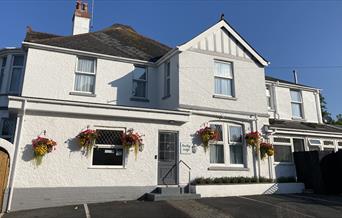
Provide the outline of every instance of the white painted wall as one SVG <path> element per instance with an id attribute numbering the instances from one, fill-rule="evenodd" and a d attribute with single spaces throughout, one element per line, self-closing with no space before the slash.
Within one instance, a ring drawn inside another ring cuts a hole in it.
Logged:
<path id="1" fill-rule="evenodd" d="M 277 101 L 276 102 L 277 111 L 279 115 L 277 118 L 280 119 L 288 120 L 292 120 L 291 98 L 290 93 L 290 88 L 286 87 L 284 87 L 276 86 L 275 89 Z M 306 90 L 302 90 L 303 105 L 303 109 L 304 119 L 307 122 L 312 122 L 317 123 L 319 122 L 318 117 L 317 111 L 320 111 L 320 109 L 317 110 L 316 99 L 315 92 Z"/>
<path id="2" fill-rule="evenodd" d="M 149 102 L 141 102 L 129 100 L 132 94 L 132 82 L 134 66 L 133 64 L 108 60 L 102 59 L 97 59 L 95 91 L 96 97 L 70 95 L 70 92 L 74 91 L 74 81 L 77 56 L 63 53 L 34 49 L 30 48 L 28 51 L 27 63 L 25 75 L 25 80 L 23 88 L 22 95 L 25 96 L 54 99 L 78 101 L 108 104 L 155 108 L 157 105 L 157 97 L 156 86 L 157 72 L 155 68 L 148 67 L 148 98 Z"/>
<path id="3" fill-rule="evenodd" d="M 267 114 L 265 87 L 264 68 L 256 66 L 258 65 L 252 61 L 233 58 L 223 55 L 203 53 L 196 51 L 184 51 L 179 56 L 179 61 L 180 105 L 187 105 L 226 110 L 232 110 L 236 111 Z M 234 77 L 236 100 L 215 98 L 213 97 L 214 93 L 214 60 L 220 60 L 234 63 L 233 64 Z"/>

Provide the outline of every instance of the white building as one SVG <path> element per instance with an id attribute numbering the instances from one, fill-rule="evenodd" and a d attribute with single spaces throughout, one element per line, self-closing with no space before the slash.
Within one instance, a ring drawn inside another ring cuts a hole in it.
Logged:
<path id="1" fill-rule="evenodd" d="M 296 175 L 291 153 L 298 150 L 325 149 L 337 150 L 342 144 L 342 130 L 322 123 L 318 89 L 264 76 L 268 62 L 260 55 L 223 19 L 188 42 L 172 49 L 165 45 L 141 35 L 129 26 L 117 24 L 97 32 L 89 32 L 89 17 L 86 4 L 78 1 L 74 17 L 73 36 L 60 36 L 38 32 L 29 29 L 21 48 L 0 50 L 1 134 L 0 153 L 3 176 L 2 210 L 15 210 L 89 202 L 136 199 L 149 192 L 159 185 L 172 184 L 184 186 L 188 184 L 188 168 L 178 162 L 182 159 L 191 169 L 191 179 L 199 177 L 247 176 L 261 176 L 271 178 Z M 255 130 L 262 132 L 273 142 L 276 150 L 275 156 L 258 162 L 251 149 L 246 145 L 242 135 Z M 39 168 L 32 161 L 34 156 L 31 140 L 44 133 L 57 142 L 57 149 L 45 156 Z M 118 136 L 130 128 L 143 135 L 144 147 L 135 161 L 133 153 L 129 154 L 123 149 Z M 95 148 L 87 158 L 81 151 L 75 139 L 79 132 L 89 127 L 100 132 Z M 205 152 L 195 135 L 196 131 L 206 124 L 214 126 L 222 133 L 221 140 L 209 145 L 209 149 Z"/>

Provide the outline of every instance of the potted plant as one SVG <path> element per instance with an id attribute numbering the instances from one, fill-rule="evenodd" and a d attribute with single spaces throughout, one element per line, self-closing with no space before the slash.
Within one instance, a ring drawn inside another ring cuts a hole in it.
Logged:
<path id="1" fill-rule="evenodd" d="M 208 126 L 203 128 L 202 128 L 197 131 L 196 133 L 200 139 L 203 145 L 205 151 L 207 150 L 209 143 L 209 141 L 217 141 L 219 136 L 219 132 L 213 128 L 212 128 Z"/>
<path id="2" fill-rule="evenodd" d="M 129 129 L 121 135 L 121 140 L 123 145 L 129 153 L 129 149 L 133 147 L 134 148 L 135 158 L 136 160 L 139 149 L 142 150 L 143 142 L 142 137 L 143 136 L 136 132 L 135 133 L 133 129 Z"/>
<path id="3" fill-rule="evenodd" d="M 79 141 L 79 145 L 80 145 L 82 149 L 84 149 L 86 156 L 88 155 L 95 143 L 97 136 L 96 130 L 88 129 L 85 130 L 79 133 L 76 137 Z"/>
<path id="4" fill-rule="evenodd" d="M 260 145 L 260 155 L 263 160 L 266 156 L 273 156 L 274 154 L 274 148 L 272 144 L 266 142 L 262 142 Z"/>
<path id="5" fill-rule="evenodd" d="M 48 153 L 52 152 L 57 144 L 54 140 L 45 137 L 39 136 L 38 137 L 32 140 L 32 145 L 34 152 L 36 163 L 37 166 L 41 164 L 42 162 L 43 157 Z"/>

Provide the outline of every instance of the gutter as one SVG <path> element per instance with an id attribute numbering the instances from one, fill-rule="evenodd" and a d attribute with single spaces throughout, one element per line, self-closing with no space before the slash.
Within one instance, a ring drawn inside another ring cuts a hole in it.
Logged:
<path id="1" fill-rule="evenodd" d="M 291 129 L 279 128 L 274 128 L 270 127 L 270 129 L 274 130 L 274 133 L 271 135 L 278 134 L 283 134 L 300 135 L 314 136 L 318 137 L 320 136 L 327 137 L 342 138 L 342 133 L 330 132 L 322 132 L 306 130 Z"/>
<path id="2" fill-rule="evenodd" d="M 17 121 L 16 129 L 15 146 L 15 150 L 14 159 L 12 163 L 13 165 L 12 167 L 11 178 L 9 186 L 9 194 L 7 207 L 7 211 L 8 213 L 11 209 L 13 196 L 14 187 L 14 183 L 16 175 L 16 170 L 17 164 L 19 157 L 19 153 L 20 147 L 19 149 L 20 144 L 20 140 L 24 122 L 24 118 L 26 113 L 27 100 L 23 100 L 23 104 L 22 113 Z"/>

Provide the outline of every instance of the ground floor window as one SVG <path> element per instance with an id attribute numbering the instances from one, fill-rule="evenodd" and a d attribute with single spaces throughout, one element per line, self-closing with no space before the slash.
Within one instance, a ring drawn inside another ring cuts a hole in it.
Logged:
<path id="1" fill-rule="evenodd" d="M 210 127 L 216 130 L 219 135 L 218 140 L 211 144 L 210 145 L 210 164 L 216 164 L 234 166 L 244 166 L 244 149 L 243 130 L 243 126 L 238 124 L 224 123 L 215 123 L 210 125 Z"/>
<path id="2" fill-rule="evenodd" d="M 292 147 L 291 138 L 279 137 L 273 139 L 274 143 L 274 161 L 277 162 L 281 162 L 292 163 L 293 159 L 292 154 Z M 297 148 L 300 149 L 299 143 L 301 142 L 297 141 L 298 145 Z"/>
<path id="3" fill-rule="evenodd" d="M 124 129 L 96 129 L 98 135 L 92 153 L 92 166 L 99 166 L 120 167 L 124 167 L 124 151 L 122 143 L 120 137 L 124 133 Z"/>

